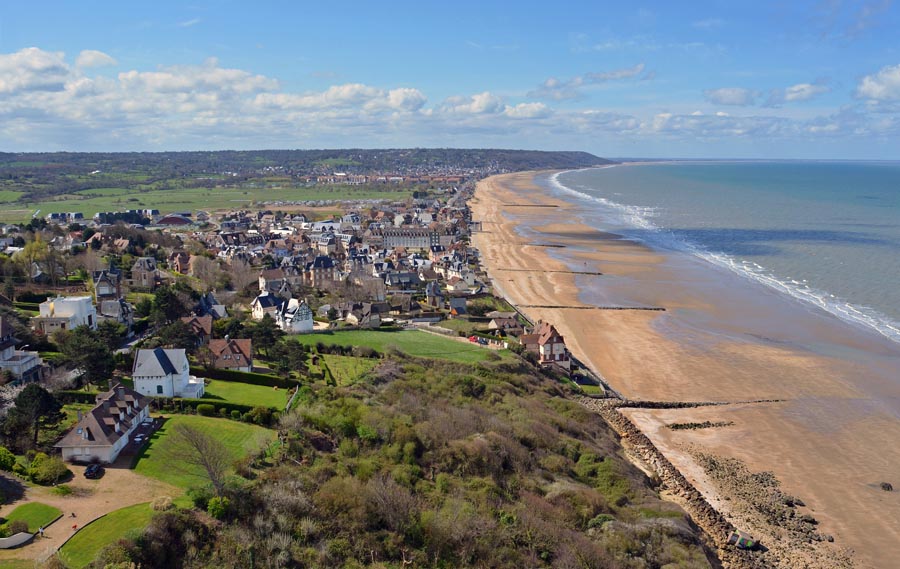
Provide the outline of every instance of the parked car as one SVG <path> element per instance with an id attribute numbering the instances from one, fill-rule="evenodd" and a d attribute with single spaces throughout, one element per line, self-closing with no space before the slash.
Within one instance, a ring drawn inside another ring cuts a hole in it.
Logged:
<path id="1" fill-rule="evenodd" d="M 96 479 L 102 476 L 104 471 L 103 467 L 99 464 L 91 464 L 85 469 L 84 474 L 85 478 L 92 479 Z"/>

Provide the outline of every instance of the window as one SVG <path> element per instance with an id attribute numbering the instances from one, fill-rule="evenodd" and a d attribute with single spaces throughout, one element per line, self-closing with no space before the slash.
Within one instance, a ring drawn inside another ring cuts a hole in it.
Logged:
<path id="1" fill-rule="evenodd" d="M 161 385 L 157 385 L 157 394 L 163 394 L 163 386 Z"/>

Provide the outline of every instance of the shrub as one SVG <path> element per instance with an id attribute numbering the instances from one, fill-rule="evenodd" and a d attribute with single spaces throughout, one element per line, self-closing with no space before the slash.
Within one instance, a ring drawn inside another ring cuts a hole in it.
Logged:
<path id="1" fill-rule="evenodd" d="M 28 523 L 24 520 L 15 520 L 8 523 L 10 535 L 14 535 L 20 533 L 27 533 L 29 530 Z"/>
<path id="2" fill-rule="evenodd" d="M 207 487 L 194 487 L 189 489 L 187 493 L 195 507 L 202 510 L 206 510 L 210 500 L 214 497 L 211 490 Z"/>
<path id="3" fill-rule="evenodd" d="M 230 415 L 232 420 L 239 421 L 241 420 L 241 413 L 240 411 L 236 409 L 232 409 Z"/>
<path id="4" fill-rule="evenodd" d="M 210 404 L 200 404 L 196 406 L 197 413 L 202 416 L 209 417 L 215 415 L 215 409 L 214 405 Z"/>
<path id="5" fill-rule="evenodd" d="M 151 504 L 151 508 L 155 511 L 166 511 L 172 509 L 174 506 L 173 502 L 171 498 L 167 496 L 159 496 L 153 500 Z"/>
<path id="6" fill-rule="evenodd" d="M 28 476 L 36 483 L 43 485 L 49 485 L 55 483 L 61 478 L 67 475 L 69 471 L 67 467 L 61 458 L 55 456 L 51 457 L 43 453 L 37 453 L 32 461 L 31 465 L 28 470 Z"/>
<path id="7" fill-rule="evenodd" d="M 0 447 L 0 470 L 11 471 L 16 463 L 16 458 L 14 454 L 5 447 Z"/>
<path id="8" fill-rule="evenodd" d="M 69 496 L 74 492 L 71 487 L 65 484 L 60 485 L 56 486 L 51 490 L 53 494 L 61 496 Z"/>
<path id="9" fill-rule="evenodd" d="M 231 503 L 227 497 L 213 497 L 208 502 L 207 511 L 213 518 L 220 519 L 224 518 L 227 513 Z"/>

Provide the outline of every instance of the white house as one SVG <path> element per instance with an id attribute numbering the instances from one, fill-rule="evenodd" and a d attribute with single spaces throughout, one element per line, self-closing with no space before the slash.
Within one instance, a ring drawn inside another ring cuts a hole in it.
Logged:
<path id="1" fill-rule="evenodd" d="M 281 311 L 284 304 L 284 300 L 273 294 L 266 291 L 257 296 L 251 303 L 251 318 L 257 321 L 262 320 L 266 313 L 276 319 L 276 314 Z"/>
<path id="2" fill-rule="evenodd" d="M 12 325 L 4 318 L 0 317 L 0 369 L 9 370 L 16 380 L 33 381 L 41 379 L 43 368 L 43 362 L 36 351 L 15 350 L 17 341 L 13 334 Z"/>
<path id="3" fill-rule="evenodd" d="M 47 334 L 60 330 L 70 330 L 84 324 L 92 329 L 97 329 L 97 314 L 91 296 L 72 296 L 70 297 L 58 297 L 44 301 L 39 306 L 39 316 L 31 319 L 35 329 Z"/>
<path id="4" fill-rule="evenodd" d="M 97 396 L 95 407 L 83 415 L 79 412 L 79 421 L 54 447 L 61 449 L 62 459 L 66 461 L 112 463 L 131 440 L 131 436 L 142 422 L 149 419 L 149 400 L 133 390 L 121 385 L 115 385 L 110 391 Z"/>
<path id="5" fill-rule="evenodd" d="M 313 312 L 307 304 L 305 300 L 300 300 L 291 298 L 275 316 L 276 323 L 280 329 L 288 333 L 304 333 L 313 331 L 314 325 Z"/>
<path id="6" fill-rule="evenodd" d="M 204 384 L 203 380 L 189 375 L 189 363 L 184 349 L 170 349 L 157 348 L 153 349 L 139 349 L 135 358 L 132 375 L 135 390 L 143 395 L 158 397 L 170 397 L 201 398 L 204 393 Z"/>

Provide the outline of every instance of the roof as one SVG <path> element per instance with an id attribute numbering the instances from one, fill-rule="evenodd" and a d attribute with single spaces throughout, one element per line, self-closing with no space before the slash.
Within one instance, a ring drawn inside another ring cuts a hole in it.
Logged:
<path id="1" fill-rule="evenodd" d="M 78 423 L 54 446 L 58 448 L 69 447 L 96 447 L 109 446 L 116 442 L 122 435 L 130 429 L 140 410 L 147 406 L 148 399 L 130 388 L 117 384 L 109 391 L 97 396 L 97 405 L 82 416 Z M 121 432 L 116 432 L 115 426 L 118 421 Z M 120 410 L 125 412 L 124 419 L 120 419 Z"/>
<path id="2" fill-rule="evenodd" d="M 182 317 L 181 321 L 185 322 L 195 333 L 203 332 L 206 336 L 212 336 L 213 321 L 213 317 L 209 315 L 206 316 L 198 316 Z"/>
<path id="3" fill-rule="evenodd" d="M 185 349 L 170 349 L 156 348 L 154 349 L 140 349 L 135 357 L 133 373 L 135 375 L 139 374 L 143 376 L 161 376 L 179 373 L 179 369 L 184 367 L 186 360 Z"/>
<path id="4" fill-rule="evenodd" d="M 215 358 L 217 368 L 226 365 L 223 356 L 229 356 L 228 361 L 237 363 L 242 360 L 232 357 L 236 355 L 242 355 L 246 364 L 242 363 L 233 367 L 241 367 L 248 365 L 252 362 L 252 340 L 248 339 L 211 339 L 209 343 L 209 349 Z"/>

